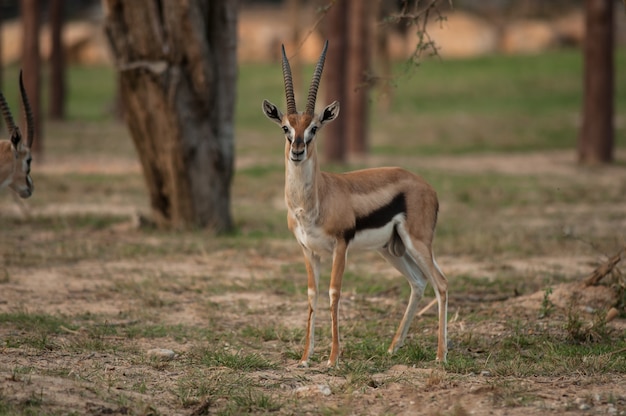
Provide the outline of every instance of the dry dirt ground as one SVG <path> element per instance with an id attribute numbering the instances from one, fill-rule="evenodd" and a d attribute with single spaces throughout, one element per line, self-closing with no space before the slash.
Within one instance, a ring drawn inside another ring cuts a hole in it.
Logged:
<path id="1" fill-rule="evenodd" d="M 109 316 L 108 326 L 130 325 L 129 319 L 142 319 L 154 323 L 200 327 L 208 324 L 237 327 L 258 320 L 273 322 L 284 328 L 302 328 L 306 312 L 306 299 L 302 295 L 297 302 L 271 291 L 240 291 L 206 294 L 206 287 L 220 283 L 244 287 L 284 273 L 284 269 L 301 262 L 299 251 L 291 241 L 273 241 L 261 249 L 224 248 L 188 256 L 182 254 L 155 256 L 149 261 L 105 261 L 94 258 L 82 258 L 68 264 L 21 269 L 10 265 L 0 267 L 0 272 L 7 276 L 0 285 L 0 313 L 20 312 L 66 316 Z M 318 414 L 320 404 L 326 409 L 338 409 L 337 414 L 458 415 L 626 414 L 626 377 L 622 374 L 578 374 L 513 378 L 495 378 L 489 373 L 452 375 L 436 365 L 424 368 L 397 364 L 382 374 L 374 375 L 369 386 L 346 394 L 334 393 L 348 380 L 326 370 L 318 361 L 309 369 L 296 368 L 294 359 L 282 358 L 277 342 L 267 341 L 262 349 L 270 360 L 282 363 L 283 368 L 251 372 L 248 376 L 298 403 L 293 413 Z M 185 408 L 180 392 L 190 371 L 202 374 L 207 368 L 189 369 L 185 355 L 198 346 L 186 339 L 102 336 L 101 342 L 120 345 L 120 351 L 136 351 L 132 354 L 95 348 L 89 353 L 71 347 L 83 342 L 83 328 L 71 329 L 52 340 L 49 350 L 22 345 L 18 347 L 6 345 L 5 340 L 18 335 L 0 326 L 0 399 L 6 403 L 37 402 L 42 413 L 65 414 L 143 414 L 184 415 L 200 409 L 201 403 Z M 541 306 L 543 292 L 475 306 L 493 311 L 492 319 L 477 325 L 464 322 L 462 293 L 454 293 L 454 277 L 461 275 L 489 276 L 494 273 L 494 263 L 444 254 L 437 258 L 451 281 L 451 293 L 449 334 L 453 344 L 449 354 L 455 355 L 454 341 L 470 331 L 476 336 L 498 337 L 505 322 L 524 314 L 534 317 Z M 441 166 L 470 171 L 480 169 L 508 171 L 515 168 L 551 171 L 556 174 L 571 175 L 575 170 L 567 156 L 559 155 L 548 159 L 541 155 L 494 157 L 431 158 L 425 162 L 435 168 Z M 556 270 L 563 275 L 583 277 L 600 260 L 597 255 L 577 256 L 543 256 L 507 261 L 506 267 L 530 274 Z M 123 224 L 84 237 L 88 247 L 91 238 L 136 240 L 150 246 L 150 238 Z M 145 353 L 152 348 L 169 348 L 178 354 L 169 364 L 156 364 Z M 79 206 L 68 202 L 67 206 L 55 205 L 57 211 L 116 211 L 117 207 Z M 342 304 L 342 319 L 347 327 L 353 314 L 351 307 L 356 301 L 347 293 Z M 606 172 L 603 180 L 626 181 L 623 167 Z M 367 271 L 384 274 L 390 271 L 381 260 L 373 260 Z M 555 286 L 555 299 L 565 299 L 573 285 Z M 613 330 L 624 331 L 626 327 L 623 318 L 610 322 Z M 136 165 L 115 165 L 114 170 L 139 171 Z M 316 354 L 326 354 L 328 346 L 326 340 L 318 344 Z M 610 295 L 599 293 L 595 302 L 611 302 Z M 322 312 L 318 325 L 327 325 L 328 317 Z M 45 240 L 48 236 L 42 234 L 23 237 Z M 98 163 L 86 163 L 84 169 L 97 169 Z M 42 174 L 59 168 L 41 166 Z M 352 263 L 357 264 L 371 259 L 366 255 Z M 152 281 L 160 293 L 154 294 L 148 281 Z M 211 371 L 206 377 L 220 377 L 220 372 Z M 207 403 L 206 413 L 211 415 L 211 403 Z M 368 301 L 393 302 L 385 298 Z M 508 405 L 499 397 L 507 396 Z M 601 359 L 612 359 L 610 353 Z"/>

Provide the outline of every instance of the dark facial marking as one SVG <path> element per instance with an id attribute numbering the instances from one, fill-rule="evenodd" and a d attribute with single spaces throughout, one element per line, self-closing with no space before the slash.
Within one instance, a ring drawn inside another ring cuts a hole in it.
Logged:
<path id="1" fill-rule="evenodd" d="M 323 118 L 324 120 L 328 120 L 328 119 L 332 118 L 333 114 L 333 112 L 329 109 L 325 109 L 324 112 Z"/>
<path id="2" fill-rule="evenodd" d="M 272 118 L 277 119 L 275 120 L 280 120 L 280 118 L 278 114 L 278 111 L 276 107 L 272 107 L 272 108 L 269 114 L 271 117 Z"/>
<path id="3" fill-rule="evenodd" d="M 366 215 L 361 217 L 357 217 L 353 228 L 344 231 L 344 235 L 343 236 L 346 242 L 352 240 L 357 232 L 367 229 L 381 228 L 390 221 L 395 216 L 402 213 L 406 213 L 406 199 L 404 194 L 400 193 L 393 198 L 390 202 L 386 204 Z"/>

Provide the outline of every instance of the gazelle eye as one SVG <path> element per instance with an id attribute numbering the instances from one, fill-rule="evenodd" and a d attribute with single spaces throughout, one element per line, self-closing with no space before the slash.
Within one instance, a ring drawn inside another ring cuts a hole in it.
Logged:
<path id="1" fill-rule="evenodd" d="M 282 126 L 282 128 L 285 134 L 288 134 L 289 132 L 289 128 L 286 126 Z"/>
<path id="2" fill-rule="evenodd" d="M 310 130 L 310 131 L 312 135 L 316 134 L 316 132 L 318 128 L 317 126 L 313 126 Z"/>

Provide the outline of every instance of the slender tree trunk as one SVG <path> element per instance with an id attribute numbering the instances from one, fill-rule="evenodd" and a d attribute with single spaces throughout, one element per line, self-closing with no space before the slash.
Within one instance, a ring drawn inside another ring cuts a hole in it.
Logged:
<path id="1" fill-rule="evenodd" d="M 393 100 L 394 90 L 391 84 L 392 72 L 392 59 L 388 40 L 391 32 L 391 28 L 390 23 L 376 24 L 378 21 L 382 21 L 389 16 L 394 9 L 395 3 L 391 3 L 384 0 L 376 0 L 376 13 L 371 13 L 375 24 L 374 45 L 376 51 L 374 54 L 377 65 L 376 71 L 380 79 L 377 86 L 379 93 L 377 98 L 378 110 L 385 112 L 390 111 Z M 372 67 L 375 64 L 371 63 Z"/>
<path id="2" fill-rule="evenodd" d="M 295 49 L 300 46 L 300 31 L 301 27 L 300 16 L 300 9 L 301 5 L 299 0 L 288 0 L 289 18 L 291 26 L 291 43 L 292 45 L 290 49 L 294 54 L 291 59 L 289 59 L 293 77 L 293 82 L 296 102 L 299 102 L 299 97 L 301 96 L 302 74 L 302 55 L 299 50 Z"/>
<path id="3" fill-rule="evenodd" d="M 344 162 L 346 158 L 346 117 L 343 112 L 347 110 L 348 103 L 346 91 L 347 45 L 347 27 L 348 17 L 347 0 L 336 0 L 326 18 L 328 22 L 328 35 L 329 43 L 324 74 L 326 104 L 336 100 L 340 102 L 340 115 L 334 122 L 329 124 L 325 129 L 324 153 L 327 160 L 335 162 Z"/>
<path id="4" fill-rule="evenodd" d="M 230 196 L 234 157 L 234 129 L 233 122 L 237 74 L 236 47 L 237 1 L 230 0 L 144 1 L 104 0 L 106 12 L 105 28 L 118 70 L 125 117 L 140 159 L 149 193 L 154 218 L 160 226 L 178 228 L 205 227 L 219 232 L 231 229 Z"/>
<path id="5" fill-rule="evenodd" d="M 21 0 L 21 11 L 23 28 L 22 65 L 24 83 L 30 103 L 34 120 L 34 134 L 33 151 L 40 159 L 43 155 L 43 142 L 40 97 L 40 69 L 41 65 L 39 41 L 40 15 L 40 5 L 38 0 Z M 22 121 L 22 125 L 26 124 Z"/>
<path id="6" fill-rule="evenodd" d="M 52 45 L 50 61 L 50 94 L 49 115 L 52 119 L 61 120 L 65 118 L 65 94 L 66 90 L 65 73 L 65 60 L 62 39 L 62 34 L 64 15 L 64 0 L 51 0 L 49 7 L 50 9 L 50 18 Z"/>
<path id="7" fill-rule="evenodd" d="M 583 164 L 592 164 L 607 163 L 613 160 L 613 139 L 614 134 L 613 119 L 614 107 L 613 98 L 614 82 L 613 51 L 614 45 L 613 0 L 585 0 L 586 32 L 584 46 L 584 77 L 583 118 L 578 145 L 578 152 L 579 162 Z"/>
<path id="8" fill-rule="evenodd" d="M 2 32 L 3 28 L 3 16 L 0 10 L 0 91 L 4 91 L 4 82 L 3 84 L 4 76 L 4 63 L 2 58 L 3 56 L 3 50 L 2 46 L 3 40 Z M 2 125 L 3 121 L 0 121 L 0 128 Z M 0 119 L 2 118 L 1 116 Z"/>
<path id="9" fill-rule="evenodd" d="M 326 102 L 339 101 L 341 106 L 341 113 L 338 119 L 326 127 L 324 147 L 324 152 L 327 159 L 336 162 L 345 162 L 348 156 L 362 156 L 367 153 L 368 109 L 369 86 L 367 80 L 370 58 L 369 16 L 370 8 L 370 0 L 336 0 L 328 14 L 328 38 L 330 39 L 325 70 Z"/>
<path id="10" fill-rule="evenodd" d="M 348 152 L 350 156 L 364 156 L 368 151 L 369 87 L 368 75 L 370 68 L 370 45 L 369 26 L 370 0 L 349 0 L 349 9 L 348 14 L 350 21 L 348 28 L 348 60 L 346 82 L 348 104 L 347 111 L 344 115 L 347 125 L 346 133 L 348 146 Z"/>

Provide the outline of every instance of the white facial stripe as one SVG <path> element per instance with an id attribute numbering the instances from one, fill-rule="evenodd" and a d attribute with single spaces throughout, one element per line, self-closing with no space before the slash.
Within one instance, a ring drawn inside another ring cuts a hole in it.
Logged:
<path id="1" fill-rule="evenodd" d="M 295 131 L 293 127 L 292 128 L 288 122 L 282 126 L 283 128 L 284 133 L 286 137 L 290 142 L 292 141 L 295 134 Z M 285 128 L 287 129 L 285 132 Z"/>
<path id="2" fill-rule="evenodd" d="M 313 121 L 305 131 L 305 136 L 304 134 L 305 142 L 307 144 L 311 141 L 312 141 L 316 134 L 319 130 L 319 126 L 314 122 Z M 315 133 L 312 131 L 315 130 Z"/>

